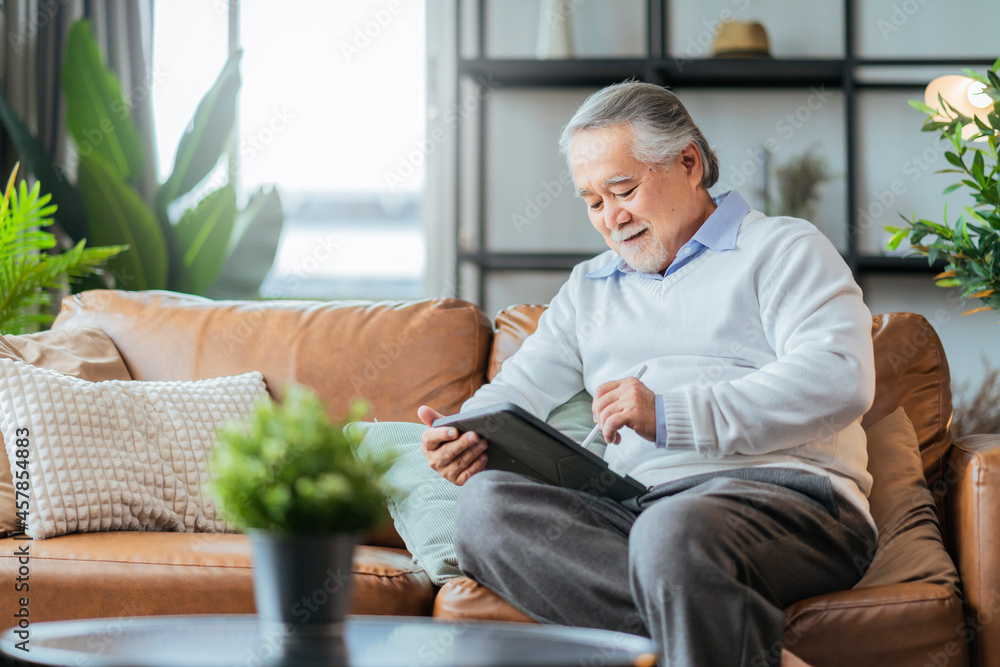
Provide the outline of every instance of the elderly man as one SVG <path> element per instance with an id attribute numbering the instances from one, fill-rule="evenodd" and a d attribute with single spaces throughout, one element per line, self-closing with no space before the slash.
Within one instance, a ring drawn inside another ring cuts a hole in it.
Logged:
<path id="1" fill-rule="evenodd" d="M 547 485 L 508 472 L 485 471 L 488 443 L 445 427 L 427 429 L 421 444 L 432 468 L 462 488 L 456 533 L 460 569 L 539 621 L 648 634 L 658 643 L 670 665 L 759 665 L 798 662 L 781 645 L 785 607 L 803 598 L 851 587 L 860 579 L 874 550 L 875 529 L 869 510 L 866 438 L 859 421 L 873 401 L 874 373 L 870 314 L 848 268 L 830 242 L 808 221 L 753 212 L 735 190 L 713 198 L 708 192 L 719 176 L 717 157 L 676 96 L 657 85 L 629 82 L 605 88 L 586 100 L 563 131 L 561 143 L 591 222 L 612 249 L 576 267 L 519 351 L 463 407 L 463 411 L 511 401 L 541 418 L 585 387 L 593 396 L 593 414 L 609 444 L 604 456 L 613 469 L 645 483 L 648 492 L 627 503 Z M 424 405 L 417 413 L 428 426 L 439 413 Z M 631 377 L 642 364 L 649 367 L 641 381 Z"/>

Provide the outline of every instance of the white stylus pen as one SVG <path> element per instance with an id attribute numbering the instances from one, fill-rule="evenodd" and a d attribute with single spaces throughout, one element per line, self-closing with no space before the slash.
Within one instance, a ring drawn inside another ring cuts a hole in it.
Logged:
<path id="1" fill-rule="evenodd" d="M 581 444 L 582 447 L 587 447 L 596 437 L 600 431 L 600 423 L 596 424 L 588 435 Z M 641 378 L 647 369 L 647 365 L 643 364 L 633 376 L 636 380 Z"/>

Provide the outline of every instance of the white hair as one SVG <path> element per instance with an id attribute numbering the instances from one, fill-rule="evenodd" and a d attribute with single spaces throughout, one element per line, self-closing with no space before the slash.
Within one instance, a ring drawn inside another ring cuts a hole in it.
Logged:
<path id="1" fill-rule="evenodd" d="M 676 95 L 662 87 L 648 83 L 629 81 L 609 86 L 589 96 L 562 130 L 559 144 L 561 153 L 568 157 L 571 144 L 576 132 L 619 126 L 628 126 L 632 133 L 632 156 L 647 165 L 668 165 L 689 144 L 694 143 L 701 155 L 703 166 L 702 184 L 709 189 L 719 180 L 719 160 L 700 130 Z"/>

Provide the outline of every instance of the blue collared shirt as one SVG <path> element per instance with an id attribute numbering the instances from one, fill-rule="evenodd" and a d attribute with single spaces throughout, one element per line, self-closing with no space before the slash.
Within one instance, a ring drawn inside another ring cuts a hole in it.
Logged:
<path id="1" fill-rule="evenodd" d="M 735 249 L 739 230 L 743 219 L 750 211 L 750 207 L 736 190 L 730 190 L 713 199 L 717 207 L 696 232 L 691 239 L 680 248 L 676 256 L 663 275 L 657 274 L 640 274 L 658 280 L 662 280 L 678 270 L 708 249 L 716 251 L 725 251 Z M 590 279 L 609 278 L 617 272 L 624 274 L 637 273 L 621 257 L 610 262 L 601 268 L 586 275 Z M 661 449 L 666 446 L 666 426 L 662 395 L 656 394 L 655 400 L 656 421 L 657 425 L 656 446 Z"/>
<path id="2" fill-rule="evenodd" d="M 642 274 L 658 280 L 662 280 L 678 270 L 708 249 L 722 251 L 734 249 L 740 225 L 744 217 L 750 212 L 750 208 L 736 190 L 730 190 L 714 198 L 717 208 L 706 220 L 689 241 L 682 246 L 664 274 Z M 611 277 L 616 271 L 625 274 L 637 272 L 621 258 L 617 258 L 599 269 L 590 273 L 585 277 L 594 279 Z"/>

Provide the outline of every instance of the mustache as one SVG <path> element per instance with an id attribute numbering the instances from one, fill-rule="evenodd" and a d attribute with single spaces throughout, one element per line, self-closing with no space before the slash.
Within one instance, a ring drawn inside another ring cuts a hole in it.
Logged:
<path id="1" fill-rule="evenodd" d="M 649 228 L 647 226 L 640 223 L 634 223 L 627 226 L 617 228 L 611 232 L 611 237 L 614 242 L 619 243 Z"/>

